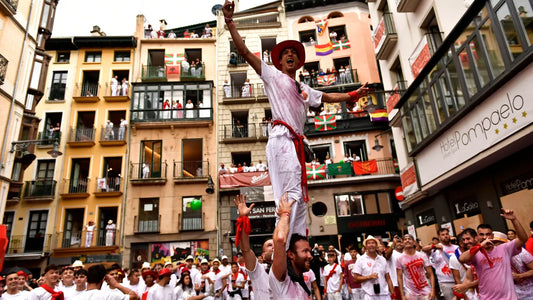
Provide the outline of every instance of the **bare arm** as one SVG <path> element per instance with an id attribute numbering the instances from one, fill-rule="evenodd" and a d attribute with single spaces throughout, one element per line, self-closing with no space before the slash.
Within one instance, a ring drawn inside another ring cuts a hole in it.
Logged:
<path id="1" fill-rule="evenodd" d="M 245 232 L 244 227 L 241 233 L 240 246 L 245 262 L 246 269 L 251 270 L 255 270 L 256 262 L 257 259 L 254 253 L 250 248 L 249 237 Z M 246 196 L 241 194 L 237 196 L 234 200 L 234 202 L 237 207 L 240 216 L 248 216 L 255 204 L 251 204 L 248 208 L 246 205 Z"/>
<path id="2" fill-rule="evenodd" d="M 339 287 L 337 291 L 338 292 L 340 292 L 344 283 L 344 276 L 341 272 L 340 275 L 340 282 Z"/>
<path id="3" fill-rule="evenodd" d="M 431 267 L 429 266 L 424 268 L 426 269 L 426 271 L 429 276 L 429 278 L 431 286 L 431 291 L 429 299 L 434 299 L 435 293 L 435 278 Z"/>
<path id="4" fill-rule="evenodd" d="M 398 286 L 400 291 L 400 295 L 396 295 L 400 297 L 400 299 L 405 299 L 405 296 L 403 286 L 403 271 L 401 269 L 397 269 L 397 274 Z"/>
<path id="5" fill-rule="evenodd" d="M 280 216 L 279 221 L 274 231 L 273 235 L 274 249 L 283 249 L 280 251 L 274 251 L 274 255 L 271 270 L 275 276 L 278 281 L 284 281 L 287 274 L 287 254 L 284 250 L 288 241 L 290 214 L 291 208 L 295 200 L 288 202 L 288 195 L 286 192 L 282 197 L 279 202 L 279 207 L 277 212 Z"/>
<path id="6" fill-rule="evenodd" d="M 352 99 L 352 96 L 348 93 L 322 93 L 322 102 L 330 103 L 347 102 L 347 105 L 350 110 L 353 109 L 353 104 L 354 106 L 355 101 L 362 97 L 366 97 L 368 95 L 369 89 L 365 86 L 367 86 L 367 83 L 366 83 L 356 91 L 357 95 L 356 99 Z"/>
<path id="7" fill-rule="evenodd" d="M 132 300 L 138 300 L 139 298 L 139 296 L 132 290 L 128 288 L 123 286 L 116 281 L 115 278 L 109 275 L 105 275 L 105 278 L 107 282 L 110 287 L 116 288 L 126 295 L 129 295 L 129 299 Z"/>
<path id="8" fill-rule="evenodd" d="M 313 281 L 312 284 L 312 288 L 314 292 L 314 294 L 316 298 L 316 300 L 322 300 L 321 297 L 320 291 L 316 282 L 317 281 Z"/>
<path id="9" fill-rule="evenodd" d="M 513 273 L 513 279 L 516 280 L 521 280 L 533 277 L 533 261 L 527 264 L 526 265 L 529 270 L 523 273 Z"/>
<path id="10" fill-rule="evenodd" d="M 234 3 L 226 0 L 224 5 L 222 9 L 226 22 L 227 26 L 229 30 L 233 41 L 239 53 L 250 65 L 254 69 L 258 75 L 261 75 L 261 62 L 260 58 L 256 56 L 248 49 L 239 33 L 236 28 L 236 27 L 232 20 L 234 8 Z"/>
<path id="11" fill-rule="evenodd" d="M 354 281 L 357 283 L 362 283 L 366 281 L 376 279 L 378 278 L 378 274 L 376 273 L 372 273 L 372 274 L 367 276 L 363 276 L 357 273 L 354 273 Z"/>
<path id="12" fill-rule="evenodd" d="M 506 210 L 502 208 L 502 214 L 499 214 L 504 218 L 512 222 L 513 226 L 516 231 L 518 239 L 517 238 L 515 243 L 518 250 L 519 249 L 527 242 L 527 241 L 529 237 L 528 235 L 521 224 L 516 217 L 513 210 Z"/>
<path id="13" fill-rule="evenodd" d="M 460 271 L 455 269 L 451 269 L 455 283 L 457 284 L 461 283 L 460 276 Z"/>
<path id="14" fill-rule="evenodd" d="M 391 278 L 390 279 L 390 274 L 388 273 L 386 273 L 386 279 L 389 289 L 390 293 L 393 294 L 394 294 L 394 289 Z"/>

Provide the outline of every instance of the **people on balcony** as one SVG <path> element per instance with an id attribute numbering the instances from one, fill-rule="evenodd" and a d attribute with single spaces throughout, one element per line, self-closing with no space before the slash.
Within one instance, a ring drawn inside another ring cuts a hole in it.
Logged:
<path id="1" fill-rule="evenodd" d="M 242 97 L 250 97 L 251 95 L 251 87 L 250 80 L 247 78 L 242 87 Z"/>
<path id="2" fill-rule="evenodd" d="M 233 51 L 230 52 L 230 57 L 229 62 L 230 64 L 236 66 L 238 65 L 237 58 L 237 54 Z"/>
<path id="3" fill-rule="evenodd" d="M 122 96 L 127 96 L 128 94 L 129 83 L 128 82 L 126 78 L 124 78 L 122 79 L 121 88 L 121 92 Z"/>
<path id="4" fill-rule="evenodd" d="M 228 172 L 228 170 L 226 169 L 224 164 L 222 162 L 218 171 L 220 175 L 221 174 L 224 174 Z"/>
<path id="5" fill-rule="evenodd" d="M 114 132 L 113 130 L 114 124 L 109 120 L 106 121 L 104 136 L 105 136 L 105 140 L 114 140 Z"/>
<path id="6" fill-rule="evenodd" d="M 106 232 L 105 245 L 108 246 L 113 246 L 114 244 L 115 235 L 116 231 L 116 225 L 115 225 L 113 220 L 109 220 L 108 223 L 108 225 L 106 227 Z"/>
<path id="7" fill-rule="evenodd" d="M 308 85 L 310 84 L 310 75 L 307 69 L 304 68 L 303 71 L 304 80 L 303 82 Z"/>
<path id="8" fill-rule="evenodd" d="M 48 130 L 48 134 L 47 138 L 49 139 L 53 139 L 54 137 L 55 130 L 54 129 L 54 125 L 52 124 L 50 124 L 50 126 Z"/>
<path id="9" fill-rule="evenodd" d="M 266 49 L 265 51 L 264 49 L 263 56 L 263 60 L 266 64 L 267 63 L 271 62 L 270 57 L 270 53 L 268 49 Z"/>
<path id="10" fill-rule="evenodd" d="M 193 30 L 191 33 L 190 38 L 199 38 L 199 35 Z"/>
<path id="11" fill-rule="evenodd" d="M 123 118 L 121 118 L 120 121 L 119 129 L 118 134 L 118 140 L 122 141 L 125 140 L 125 133 L 127 125 L 127 121 Z"/>
<path id="12" fill-rule="evenodd" d="M 204 30 L 206 34 L 207 37 L 212 37 L 212 29 L 209 24 L 206 24 L 204 28 Z"/>
<path id="13" fill-rule="evenodd" d="M 224 80 L 223 88 L 224 90 L 224 94 L 226 98 L 231 98 L 231 86 L 228 81 L 229 80 Z"/>
<path id="14" fill-rule="evenodd" d="M 233 163 L 232 163 L 230 168 L 229 169 L 230 173 L 237 173 L 238 171 L 238 170 L 237 166 Z"/>
<path id="15" fill-rule="evenodd" d="M 163 110 L 170 110 L 171 107 L 170 102 L 167 98 L 163 103 Z M 163 114 L 162 115 L 163 119 L 170 119 L 170 111 L 165 111 L 161 113 Z"/>
<path id="16" fill-rule="evenodd" d="M 143 163 L 142 168 L 142 178 L 145 179 L 149 178 L 150 173 L 150 169 L 147 163 Z"/>
<path id="17" fill-rule="evenodd" d="M 341 65 L 338 71 L 338 84 L 344 84 L 346 81 L 346 75 L 344 66 Z"/>
<path id="18" fill-rule="evenodd" d="M 190 99 L 188 99 L 185 108 L 187 110 L 186 113 L 186 118 L 194 118 L 194 105 Z"/>
<path id="19" fill-rule="evenodd" d="M 256 166 L 253 165 L 253 162 L 250 162 L 250 166 L 248 168 L 248 172 L 257 172 L 257 170 Z"/>
<path id="20" fill-rule="evenodd" d="M 119 94 L 119 86 L 118 77 L 116 74 L 111 80 L 111 96 L 118 96 Z"/>
<path id="21" fill-rule="evenodd" d="M 261 124 L 262 134 L 263 137 L 268 137 L 268 133 L 269 125 L 270 124 L 267 120 L 266 117 L 263 117 Z"/>
<path id="22" fill-rule="evenodd" d="M 332 30 L 329 35 L 330 35 L 330 39 L 332 42 L 336 42 L 337 40 L 337 34 L 336 32 Z"/>
<path id="23" fill-rule="evenodd" d="M 184 32 L 184 38 L 190 38 L 191 37 L 190 32 L 186 29 Z"/>
<path id="24" fill-rule="evenodd" d="M 157 31 L 157 38 L 163 39 L 164 37 L 165 39 L 165 30 L 164 32 L 163 28 L 159 27 L 161 28 Z"/>
<path id="25" fill-rule="evenodd" d="M 94 231 L 96 227 L 94 221 L 90 220 L 85 226 L 86 232 L 85 247 L 91 247 Z"/>
<path id="26" fill-rule="evenodd" d="M 346 65 L 345 71 L 346 79 L 346 83 L 348 83 L 349 84 L 354 82 L 353 79 L 351 71 L 351 67 L 348 65 Z"/>
<path id="27" fill-rule="evenodd" d="M 175 100 L 173 102 L 173 107 L 172 105 L 173 111 L 173 118 L 183 118 L 183 107 L 179 101 Z"/>
<path id="28" fill-rule="evenodd" d="M 181 66 L 182 64 L 182 73 L 184 74 L 188 74 L 189 72 L 190 65 L 187 58 L 186 58 L 182 61 Z"/>
<path id="29" fill-rule="evenodd" d="M 177 37 L 173 30 L 171 30 L 168 35 L 167 38 L 176 38 Z"/>
<path id="30" fill-rule="evenodd" d="M 244 129 L 244 125 L 239 122 L 241 121 L 237 119 L 234 126 L 234 133 L 233 137 L 238 137 L 236 138 L 245 137 Z"/>
<path id="31" fill-rule="evenodd" d="M 147 28 L 144 29 L 144 38 L 151 38 L 151 34 L 153 30 L 153 29 L 151 25 L 152 24 L 148 24 Z"/>
<path id="32" fill-rule="evenodd" d="M 268 171 L 268 168 L 266 164 L 261 161 L 263 160 L 259 160 L 257 166 L 256 164 L 257 171 L 262 172 L 266 171 L 267 169 Z"/>

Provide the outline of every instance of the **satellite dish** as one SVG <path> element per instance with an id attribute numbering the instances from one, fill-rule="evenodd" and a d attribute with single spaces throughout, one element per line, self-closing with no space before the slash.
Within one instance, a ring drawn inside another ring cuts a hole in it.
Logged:
<path id="1" fill-rule="evenodd" d="M 217 4 L 212 7 L 212 12 L 215 16 L 217 15 L 217 11 L 222 9 L 223 6 L 221 4 Z"/>

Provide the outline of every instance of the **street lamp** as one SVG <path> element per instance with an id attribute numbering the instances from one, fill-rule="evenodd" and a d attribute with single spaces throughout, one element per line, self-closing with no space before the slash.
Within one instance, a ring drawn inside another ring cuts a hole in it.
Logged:
<path id="1" fill-rule="evenodd" d="M 58 139 L 42 139 L 40 140 L 30 140 L 16 141 L 12 142 L 12 148 L 10 149 L 10 153 L 14 153 L 16 149 L 17 150 L 23 151 L 22 162 L 25 164 L 30 164 L 36 157 L 34 154 L 30 153 L 27 149 L 30 144 L 34 144 L 46 142 L 54 142 L 53 149 L 47 152 L 51 157 L 56 158 L 63 154 L 59 150 L 59 143 Z"/>

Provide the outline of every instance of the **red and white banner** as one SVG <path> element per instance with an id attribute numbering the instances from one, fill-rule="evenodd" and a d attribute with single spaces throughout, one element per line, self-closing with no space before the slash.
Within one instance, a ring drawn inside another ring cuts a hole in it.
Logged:
<path id="1" fill-rule="evenodd" d="M 392 92 L 386 102 L 387 109 L 387 113 L 390 114 L 393 109 L 394 109 L 395 105 L 399 102 L 400 98 L 399 90 L 399 86 L 400 85 L 396 84 L 393 90 L 396 92 Z"/>
<path id="2" fill-rule="evenodd" d="M 384 42 L 386 36 L 385 29 L 385 25 L 384 18 L 382 18 L 379 23 L 374 32 L 373 37 L 375 49 L 375 53 L 378 53 Z"/>
<path id="3" fill-rule="evenodd" d="M 404 169 L 401 170 L 400 175 L 402 184 L 403 192 L 403 196 L 404 198 L 409 195 L 414 193 L 418 190 L 416 172 L 415 168 L 414 163 L 411 162 L 411 163 L 407 165 Z"/>
<path id="4" fill-rule="evenodd" d="M 219 175 L 219 188 L 224 189 L 241 187 L 260 186 L 267 186 L 271 185 L 271 183 L 268 170 L 264 172 L 260 172 L 234 173 L 223 174 Z"/>
<path id="5" fill-rule="evenodd" d="M 411 65 L 411 69 L 415 79 L 421 71 L 425 66 L 429 60 L 431 56 L 428 43 L 426 36 L 424 36 L 415 49 L 413 53 L 409 59 L 408 59 Z"/>

